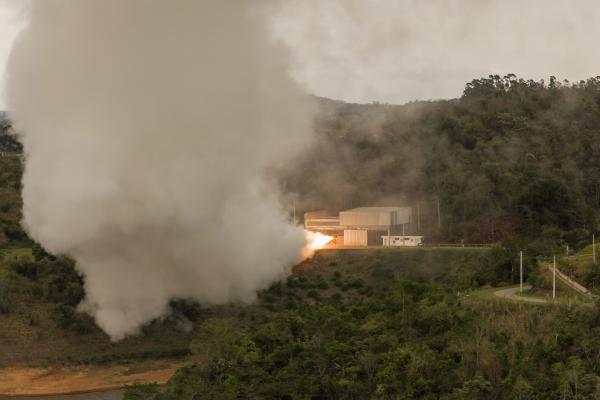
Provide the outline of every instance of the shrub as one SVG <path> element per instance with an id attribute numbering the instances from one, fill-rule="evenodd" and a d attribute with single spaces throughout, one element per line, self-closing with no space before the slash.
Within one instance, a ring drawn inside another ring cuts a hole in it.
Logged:
<path id="1" fill-rule="evenodd" d="M 130 386 L 128 385 L 123 396 L 123 400 L 153 400 L 158 399 L 161 392 L 159 385 L 155 383 L 147 384 L 135 383 Z"/>
<path id="2" fill-rule="evenodd" d="M 33 281 L 37 281 L 39 276 L 39 272 L 40 264 L 39 264 L 24 257 L 20 257 L 10 261 L 9 266 L 11 270 L 17 274 L 27 278 L 28 279 Z"/>
<path id="3" fill-rule="evenodd" d="M 320 296 L 317 290 L 312 289 L 308 291 L 307 295 L 308 297 L 318 301 L 320 298 Z"/>
<path id="4" fill-rule="evenodd" d="M 332 301 L 335 303 L 339 303 L 341 302 L 343 298 L 341 294 L 338 291 L 331 296 Z"/>
<path id="5" fill-rule="evenodd" d="M 317 281 L 316 286 L 318 289 L 325 290 L 329 288 L 329 285 L 325 279 L 322 275 L 319 275 Z"/>
<path id="6" fill-rule="evenodd" d="M 193 300 L 189 299 L 175 299 L 170 302 L 170 306 L 173 314 L 181 316 L 190 321 L 195 322 L 199 320 L 203 317 L 205 313 L 201 305 Z"/>
<path id="7" fill-rule="evenodd" d="M 373 294 L 373 288 L 370 286 L 366 286 L 359 288 L 358 291 L 361 295 L 370 296 Z"/>
<path id="8" fill-rule="evenodd" d="M 318 282 L 317 287 L 322 290 L 327 290 L 329 288 L 329 284 L 325 281 L 323 280 Z"/>
<path id="9" fill-rule="evenodd" d="M 16 242 L 26 242 L 30 240 L 27 235 L 18 222 L 13 221 L 9 220 L 2 220 L 0 223 L 0 227 L 3 231 L 5 236 L 9 239 Z"/>
<path id="10" fill-rule="evenodd" d="M 45 258 L 49 258 L 52 260 L 56 259 L 56 257 L 48 253 L 40 244 L 36 243 L 35 243 L 32 248 L 32 254 L 34 258 L 36 261 L 40 261 L 44 259 Z"/>
<path id="11" fill-rule="evenodd" d="M 359 289 L 364 287 L 365 286 L 364 281 L 360 278 L 356 278 L 354 279 L 347 284 L 348 288 Z"/>
<path id="12" fill-rule="evenodd" d="M 49 259 L 45 259 L 41 261 L 40 274 L 40 280 L 43 290 L 44 296 L 48 301 L 60 304 L 74 306 L 80 303 L 84 296 L 83 278 L 75 269 L 75 263 L 72 259 L 62 256 L 53 260 Z"/>
<path id="13" fill-rule="evenodd" d="M 73 307 L 65 305 L 56 305 L 51 312 L 52 318 L 58 327 L 62 329 L 66 329 L 81 334 L 87 334 L 93 332 L 96 326 L 91 316 L 86 314 L 77 312 Z"/>

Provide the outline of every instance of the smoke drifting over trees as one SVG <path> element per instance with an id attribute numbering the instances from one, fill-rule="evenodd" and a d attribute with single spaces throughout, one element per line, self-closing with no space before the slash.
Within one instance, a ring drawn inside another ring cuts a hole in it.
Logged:
<path id="1" fill-rule="evenodd" d="M 52 252 L 72 255 L 85 276 L 86 298 L 82 307 L 94 315 L 99 325 L 116 340 L 137 331 L 141 324 L 164 313 L 171 297 L 191 297 L 206 303 L 252 300 L 256 290 L 285 275 L 290 265 L 300 258 L 305 238 L 302 230 L 289 225 L 274 192 L 264 178 L 264 169 L 278 163 L 307 142 L 312 103 L 287 75 L 287 52 L 271 41 L 256 2 L 238 1 L 40 0 L 31 2 L 28 24 L 18 39 L 9 62 L 7 91 L 10 112 L 24 144 L 26 165 L 23 183 L 24 222 L 30 235 Z"/>
<path id="2" fill-rule="evenodd" d="M 411 103 L 401 106 L 374 104 L 349 104 L 322 99 L 317 124 L 318 139 L 311 151 L 301 155 L 293 165 L 281 174 L 286 191 L 296 193 L 298 207 L 309 209 L 317 207 L 333 211 L 370 204 L 408 204 L 421 211 L 421 234 L 445 242 L 491 243 L 512 237 L 519 237 L 530 243 L 533 254 L 563 253 L 565 244 L 577 248 L 589 243 L 592 233 L 597 232 L 600 215 L 600 147 L 596 136 L 600 125 L 600 76 L 575 83 L 561 82 L 552 76 L 547 82 L 522 79 L 511 74 L 473 80 L 467 84 L 462 97 L 455 100 Z M 416 232 L 414 223 L 410 232 Z M 438 219 L 438 203 L 441 211 Z"/>

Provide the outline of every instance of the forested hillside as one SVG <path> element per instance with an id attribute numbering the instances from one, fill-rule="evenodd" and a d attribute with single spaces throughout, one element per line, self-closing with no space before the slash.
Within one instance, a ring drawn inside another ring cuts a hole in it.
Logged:
<path id="1" fill-rule="evenodd" d="M 576 83 L 560 82 L 552 77 L 549 82 L 525 80 L 510 75 L 477 79 L 467 84 L 462 97 L 456 100 L 420 102 L 399 106 L 380 104 L 358 105 L 320 99 L 321 111 L 317 123 L 317 143 L 283 172 L 283 186 L 297 195 L 304 209 L 324 208 L 334 212 L 350 207 L 378 204 L 408 204 L 422 211 L 422 232 L 434 239 L 453 242 L 490 243 L 512 236 L 525 238 L 537 253 L 550 254 L 564 244 L 579 247 L 588 242 L 597 225 L 600 195 L 600 77 Z M 438 225 L 438 200 L 441 221 Z"/>
<path id="2" fill-rule="evenodd" d="M 284 400 L 367 399 L 427 399 L 466 400 L 509 399 L 596 399 L 600 394 L 600 315 L 597 307 L 569 301 L 555 305 L 528 306 L 491 297 L 478 297 L 467 288 L 475 283 L 502 278 L 493 262 L 502 256 L 487 249 L 419 249 L 342 252 L 325 251 L 301 266 L 307 269 L 261 293 L 256 305 L 224 310 L 201 323 L 191 347 L 198 362 L 178 371 L 165 388 L 154 385 L 137 385 L 126 391 L 125 400 L 262 399 Z"/>

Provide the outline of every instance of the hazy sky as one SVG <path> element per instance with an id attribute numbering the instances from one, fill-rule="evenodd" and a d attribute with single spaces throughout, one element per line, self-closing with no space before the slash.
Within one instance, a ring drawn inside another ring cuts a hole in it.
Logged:
<path id="1" fill-rule="evenodd" d="M 284 0 L 274 19 L 274 30 L 277 36 L 292 47 L 294 59 L 294 76 L 312 92 L 324 96 L 358 102 L 378 101 L 400 103 L 415 99 L 447 98 L 460 96 L 465 83 L 476 77 L 513 72 L 527 78 L 541 79 L 553 74 L 562 79 L 577 80 L 600 74 L 600 55 L 597 44 L 600 37 L 600 2 L 595 0 L 308 0 Z M 0 71 L 4 71 L 3 65 L 18 26 L 17 15 L 8 5 L 22 5 L 26 0 L 0 0 Z"/>
<path id="2" fill-rule="evenodd" d="M 9 52 L 16 35 L 21 27 L 23 19 L 18 7 L 16 7 L 17 0 L 0 0 L 0 111 L 4 108 L 5 103 L 4 98 L 4 93 L 5 67 Z"/>
<path id="3" fill-rule="evenodd" d="M 579 80 L 600 74 L 600 54 L 597 49 L 600 36 L 600 3 L 596 0 L 317 0 L 286 0 L 276 24 L 278 34 L 293 48 L 296 59 L 295 75 L 317 94 L 357 102 L 377 101 L 396 103 L 417 99 L 450 98 L 460 96 L 466 82 L 478 77 L 514 72 L 521 77 L 539 79 L 554 75 L 561 79 Z"/>

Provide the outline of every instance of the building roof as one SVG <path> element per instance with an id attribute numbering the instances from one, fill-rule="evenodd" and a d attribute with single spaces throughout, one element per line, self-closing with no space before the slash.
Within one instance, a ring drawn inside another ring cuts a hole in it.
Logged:
<path id="1" fill-rule="evenodd" d="M 397 206 L 393 207 L 386 206 L 388 207 L 362 207 L 341 211 L 344 212 L 360 212 L 358 213 L 367 212 L 387 212 L 396 211 L 400 209 L 405 209 L 411 207 L 401 207 Z"/>

